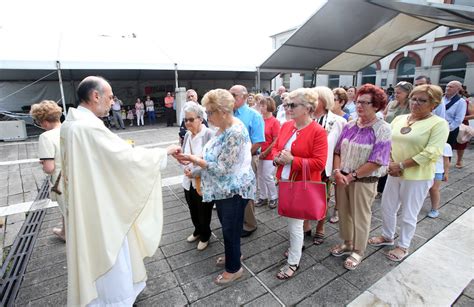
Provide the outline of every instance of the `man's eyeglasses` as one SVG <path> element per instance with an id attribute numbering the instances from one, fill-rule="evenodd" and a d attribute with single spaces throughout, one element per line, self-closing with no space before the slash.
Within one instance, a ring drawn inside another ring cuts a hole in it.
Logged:
<path id="1" fill-rule="evenodd" d="M 282 105 L 284 109 L 288 109 L 289 108 L 288 104 L 285 103 L 283 104 Z"/>
<path id="2" fill-rule="evenodd" d="M 413 104 L 421 105 L 425 104 L 429 102 L 430 101 L 426 99 L 414 98 L 409 98 L 410 102 L 415 103 Z"/>
<path id="3" fill-rule="evenodd" d="M 368 105 L 372 104 L 372 102 L 362 101 L 358 100 L 354 103 L 357 104 L 364 105 Z"/>
<path id="4" fill-rule="evenodd" d="M 196 118 L 184 118 L 184 122 L 186 123 L 187 122 L 193 123 Z"/>

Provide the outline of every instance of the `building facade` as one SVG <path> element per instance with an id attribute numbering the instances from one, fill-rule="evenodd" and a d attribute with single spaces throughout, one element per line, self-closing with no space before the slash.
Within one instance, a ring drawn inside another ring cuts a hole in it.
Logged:
<path id="1" fill-rule="evenodd" d="M 272 80 L 272 88 L 275 89 L 282 85 L 291 90 L 301 87 L 322 86 L 327 86 L 331 88 L 353 85 L 359 86 L 366 83 L 371 83 L 384 88 L 394 85 L 400 81 L 408 81 L 413 83 L 414 79 L 420 75 L 430 76 L 433 84 L 437 84 L 443 87 L 450 81 L 457 80 L 467 86 L 468 92 L 474 92 L 474 32 L 460 29 L 441 26 L 429 33 L 358 72 L 356 75 L 332 75 L 304 73 L 282 73 Z M 277 49 L 289 37 L 295 32 L 296 27 L 287 31 L 272 35 L 273 48 Z"/>

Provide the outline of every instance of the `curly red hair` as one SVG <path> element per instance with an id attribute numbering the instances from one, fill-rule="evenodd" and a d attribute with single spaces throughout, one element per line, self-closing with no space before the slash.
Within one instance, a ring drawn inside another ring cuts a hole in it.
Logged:
<path id="1" fill-rule="evenodd" d="M 376 108 L 377 112 L 384 109 L 386 107 L 387 103 L 387 97 L 384 91 L 380 88 L 372 84 L 364 84 L 357 90 L 356 101 L 360 95 L 368 94 L 372 96 L 372 106 Z"/>

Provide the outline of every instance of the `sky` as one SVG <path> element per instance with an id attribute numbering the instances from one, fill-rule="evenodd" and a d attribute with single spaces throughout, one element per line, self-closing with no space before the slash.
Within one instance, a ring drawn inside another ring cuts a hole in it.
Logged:
<path id="1" fill-rule="evenodd" d="M 77 1 L 67 0 L 58 1 L 54 0 L 29 1 L 21 0 L 0 0 L 0 33 L 18 33 L 19 40 L 28 41 L 33 36 L 41 45 L 42 37 L 54 37 L 58 33 L 72 37 L 84 38 L 105 35 L 113 37 L 130 36 L 134 33 L 138 39 L 136 48 L 147 48 L 148 41 L 160 46 L 164 54 L 173 62 L 200 65 L 234 65 L 259 66 L 272 52 L 272 42 L 269 36 L 303 24 L 326 0 L 273 0 L 269 1 L 247 0 L 234 1 L 188 0 L 154 1 L 136 0 L 132 1 L 86 0 Z"/>

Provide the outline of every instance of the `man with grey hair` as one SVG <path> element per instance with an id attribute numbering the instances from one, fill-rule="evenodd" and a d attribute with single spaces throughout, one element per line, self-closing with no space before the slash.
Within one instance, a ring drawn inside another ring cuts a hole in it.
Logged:
<path id="1" fill-rule="evenodd" d="M 176 154 L 181 148 L 176 145 L 170 145 L 166 150 L 158 148 L 151 149 L 135 148 L 105 127 L 100 118 L 108 113 L 113 103 L 113 93 L 110 84 L 101 77 L 90 76 L 85 78 L 78 86 L 77 93 L 81 104 L 76 108 L 70 108 L 66 119 L 60 130 L 62 166 L 64 185 L 64 193 L 67 206 L 66 210 L 67 267 L 68 273 L 67 306 L 81 305 L 104 306 L 112 304 L 119 306 L 131 306 L 140 292 L 144 289 L 147 277 L 143 259 L 153 256 L 158 247 L 161 236 L 163 221 L 163 213 L 160 170 L 166 166 L 167 154 Z"/>
<path id="2" fill-rule="evenodd" d="M 121 107 L 123 106 L 123 102 L 120 100 L 115 96 L 114 95 L 113 100 L 112 111 L 114 123 L 117 130 L 121 129 L 119 128 L 125 129 L 125 126 L 122 118 L 121 111 Z"/>
<path id="3" fill-rule="evenodd" d="M 442 103 L 445 105 L 446 111 L 445 119 L 448 121 L 450 131 L 447 142 L 453 147 L 456 143 L 456 139 L 459 132 L 459 128 L 465 116 L 467 106 L 466 101 L 458 94 L 462 88 L 462 84 L 458 81 L 452 81 L 447 84 L 445 91 L 445 95 L 443 96 Z"/>
<path id="4" fill-rule="evenodd" d="M 283 85 L 278 88 L 276 96 L 274 97 L 273 98 L 275 102 L 276 110 L 275 108 L 274 116 L 278 115 L 277 114 L 277 110 L 279 109 L 279 107 L 283 102 L 282 97 L 283 93 L 287 92 L 286 91 L 286 89 Z"/>
<path id="5" fill-rule="evenodd" d="M 239 85 L 234 85 L 229 90 L 235 99 L 234 108 L 234 116 L 240 119 L 244 124 L 248 131 L 252 145 L 251 149 L 252 157 L 252 167 L 256 176 L 257 171 L 256 166 L 258 159 L 259 150 L 261 146 L 265 141 L 264 130 L 264 121 L 262 115 L 255 110 L 247 105 L 248 92 L 245 86 Z M 246 237 L 252 234 L 257 228 L 257 223 L 254 211 L 254 200 L 250 200 L 245 209 L 244 222 L 242 234 L 241 237 Z"/>

